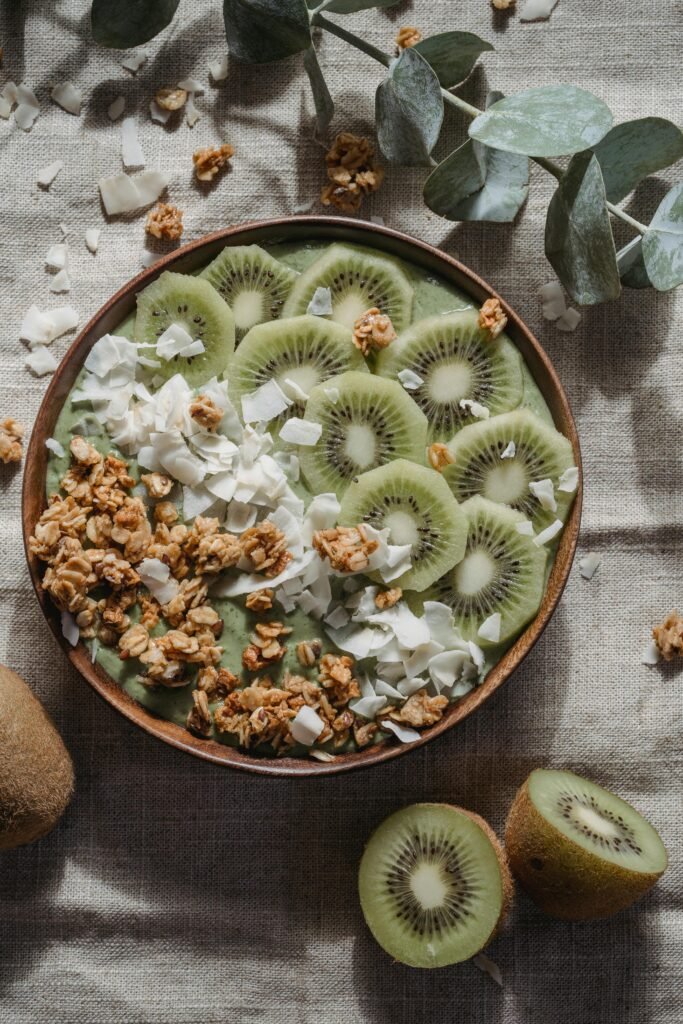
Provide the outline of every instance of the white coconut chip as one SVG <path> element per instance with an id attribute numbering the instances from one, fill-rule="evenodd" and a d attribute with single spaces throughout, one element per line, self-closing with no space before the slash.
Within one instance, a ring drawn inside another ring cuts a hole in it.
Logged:
<path id="1" fill-rule="evenodd" d="M 309 447 L 317 444 L 322 434 L 322 424 L 296 417 L 292 417 L 285 422 L 279 433 L 279 437 L 286 442 Z"/>
<path id="2" fill-rule="evenodd" d="M 556 327 L 563 332 L 573 332 L 581 321 L 581 314 L 575 308 L 568 308 L 564 314 L 556 321 Z"/>
<path id="3" fill-rule="evenodd" d="M 22 130 L 26 131 L 30 130 L 39 114 L 40 110 L 40 105 L 34 92 L 27 86 L 20 84 L 16 89 L 16 100 L 17 105 L 14 114 L 15 122 Z"/>
<path id="4" fill-rule="evenodd" d="M 49 315 L 45 313 L 41 313 L 37 306 L 32 305 L 24 316 L 20 330 L 20 339 L 31 343 L 42 344 L 49 344 L 54 338 L 54 324 Z"/>
<path id="5" fill-rule="evenodd" d="M 134 179 L 123 173 L 109 177 L 99 179 L 98 185 L 106 213 L 111 216 L 135 211 L 155 202 L 167 187 L 169 182 L 168 176 L 160 171 L 144 171 Z"/>
<path id="6" fill-rule="evenodd" d="M 201 115 L 194 102 L 194 96 L 193 92 L 189 92 L 185 107 L 185 113 L 186 121 L 189 127 L 192 129 L 201 117 Z"/>
<path id="7" fill-rule="evenodd" d="M 9 101 L 2 96 L 0 96 L 0 118 L 7 120 L 11 116 L 12 106 Z"/>
<path id="8" fill-rule="evenodd" d="M 135 74 L 144 65 L 148 58 L 148 52 L 144 50 L 137 50 L 121 61 L 121 66 Z"/>
<path id="9" fill-rule="evenodd" d="M 490 410 L 482 404 L 472 399 L 461 399 L 459 403 L 460 408 L 471 413 L 475 417 L 481 419 L 488 419 L 490 416 Z"/>
<path id="10" fill-rule="evenodd" d="M 224 525 L 227 530 L 232 533 L 241 533 L 255 524 L 258 512 L 256 507 L 252 505 L 232 500 L 229 505 Z"/>
<path id="11" fill-rule="evenodd" d="M 385 697 L 379 696 L 362 697 L 349 705 L 350 709 L 355 713 L 366 719 L 371 720 L 382 710 L 387 707 L 388 702 Z"/>
<path id="12" fill-rule="evenodd" d="M 111 121 L 116 121 L 121 117 L 126 105 L 125 97 L 119 96 L 111 103 L 107 109 L 107 114 Z"/>
<path id="13" fill-rule="evenodd" d="M 481 670 L 484 668 L 485 660 L 484 654 L 480 647 L 472 641 L 468 641 L 468 647 L 473 661 L 477 668 Z"/>
<path id="14" fill-rule="evenodd" d="M 99 649 L 99 641 L 97 637 L 95 637 L 92 642 L 91 649 L 91 663 L 93 664 L 96 662 Z"/>
<path id="15" fill-rule="evenodd" d="M 123 166 L 127 169 L 139 169 L 145 166 L 145 157 L 137 135 L 137 127 L 134 118 L 129 116 L 124 118 L 121 123 L 121 153 Z"/>
<path id="16" fill-rule="evenodd" d="M 399 381 L 406 390 L 415 390 L 421 386 L 425 380 L 412 370 L 408 368 L 406 368 L 399 371 L 397 375 Z"/>
<path id="17" fill-rule="evenodd" d="M 574 493 L 578 487 L 579 475 L 578 467 L 572 466 L 564 471 L 559 478 L 558 485 L 558 490 L 563 492 Z"/>
<path id="18" fill-rule="evenodd" d="M 280 415 L 292 404 L 275 380 L 271 379 L 255 391 L 242 397 L 241 403 L 243 420 L 247 424 L 259 422 L 266 423 Z"/>
<path id="19" fill-rule="evenodd" d="M 563 527 L 563 524 L 561 520 L 557 519 L 545 529 L 539 533 L 534 538 L 534 544 L 540 547 L 549 542 L 560 533 Z"/>
<path id="20" fill-rule="evenodd" d="M 333 762 L 338 758 L 327 751 L 319 749 L 309 749 L 309 756 L 323 762 Z"/>
<path id="21" fill-rule="evenodd" d="M 228 54 L 216 61 L 210 62 L 209 67 L 209 73 L 214 82 L 223 81 L 228 77 Z"/>
<path id="22" fill-rule="evenodd" d="M 472 959 L 473 964 L 485 973 L 487 973 L 498 986 L 503 987 L 503 981 L 500 969 L 490 958 L 483 953 L 478 953 Z"/>
<path id="23" fill-rule="evenodd" d="M 54 372 L 58 366 L 58 362 L 49 350 L 43 344 L 29 354 L 25 361 L 25 366 L 37 376 L 43 376 Z"/>
<path id="24" fill-rule="evenodd" d="M 189 93 L 200 95 L 205 92 L 205 88 L 202 82 L 190 76 L 189 76 L 177 83 L 177 88 L 182 89 Z"/>
<path id="25" fill-rule="evenodd" d="M 504 450 L 501 454 L 501 459 L 505 459 L 514 458 L 516 455 L 516 445 L 514 441 L 510 441 Z"/>
<path id="26" fill-rule="evenodd" d="M 534 537 L 535 533 L 532 522 L 526 519 L 515 524 L 515 529 L 520 534 L 526 536 Z"/>
<path id="27" fill-rule="evenodd" d="M 529 484 L 529 489 L 533 495 L 537 498 L 543 508 L 550 511 L 557 511 L 557 503 L 554 494 L 554 486 L 551 479 L 547 478 L 537 481 L 531 481 Z"/>
<path id="28" fill-rule="evenodd" d="M 69 292 L 71 288 L 71 280 L 68 272 L 66 268 L 59 270 L 54 276 L 49 286 L 49 290 L 54 293 L 62 293 Z"/>
<path id="29" fill-rule="evenodd" d="M 172 322 L 157 340 L 156 353 L 161 359 L 168 361 L 178 356 L 187 357 L 195 354 L 192 350 L 196 343 L 182 325 Z M 201 351 L 205 351 L 202 342 Z"/>
<path id="30" fill-rule="evenodd" d="M 588 580 L 592 579 L 601 563 L 601 559 L 596 553 L 589 553 L 579 560 L 579 568 L 581 576 Z"/>
<path id="31" fill-rule="evenodd" d="M 389 683 L 382 679 L 378 679 L 374 687 L 376 695 L 387 697 L 388 699 L 402 702 L 406 699 L 402 693 Z"/>
<path id="32" fill-rule="evenodd" d="M 140 262 L 143 268 L 148 268 L 154 264 L 160 258 L 160 254 L 156 254 L 146 249 L 141 253 Z"/>
<path id="33" fill-rule="evenodd" d="M 149 107 L 151 119 L 156 122 L 165 125 L 167 124 L 173 113 L 173 111 L 161 108 L 155 100 L 152 100 Z"/>
<path id="34" fill-rule="evenodd" d="M 66 610 L 61 612 L 61 630 L 62 634 L 71 646 L 75 647 L 78 643 L 80 638 L 80 631 L 73 614 Z"/>
<path id="35" fill-rule="evenodd" d="M 324 316 L 332 314 L 333 310 L 331 289 L 328 287 L 317 287 L 307 307 L 306 314 L 318 316 Z"/>
<path id="36" fill-rule="evenodd" d="M 92 254 L 96 254 L 98 249 L 101 230 L 96 228 L 89 228 L 91 229 L 86 229 L 84 237 L 86 247 Z"/>
<path id="37" fill-rule="evenodd" d="M 169 566 L 157 558 L 144 558 L 136 568 L 141 580 L 156 600 L 162 605 L 166 604 L 177 595 L 179 588 L 178 582 L 171 576 Z"/>
<path id="38" fill-rule="evenodd" d="M 647 665 L 657 665 L 660 659 L 660 652 L 654 640 L 650 640 L 644 647 L 641 654 L 641 663 Z"/>
<path id="39" fill-rule="evenodd" d="M 46 267 L 54 269 L 63 269 L 67 266 L 68 252 L 68 245 L 65 243 L 57 243 L 50 246 L 45 257 L 45 263 Z"/>
<path id="40" fill-rule="evenodd" d="M 340 629 L 347 625 L 350 619 L 349 611 L 341 605 L 337 605 L 330 614 L 326 616 L 325 621 L 327 625 L 334 629 Z"/>
<path id="41" fill-rule="evenodd" d="M 481 625 L 478 630 L 477 635 L 483 639 L 497 644 L 500 640 L 501 628 L 501 613 L 497 612 L 489 616 Z"/>
<path id="42" fill-rule="evenodd" d="M 380 727 L 391 732 L 403 743 L 410 743 L 420 739 L 420 733 L 413 729 L 402 726 L 388 719 L 380 722 Z"/>
<path id="43" fill-rule="evenodd" d="M 51 437 L 45 440 L 45 447 L 50 451 L 54 453 L 57 457 L 61 458 L 66 455 L 65 449 L 57 439 Z"/>
<path id="44" fill-rule="evenodd" d="M 526 22 L 544 20 L 548 20 L 558 0 L 528 0 L 519 15 L 521 21 Z"/>
<path id="45" fill-rule="evenodd" d="M 318 714 L 309 705 L 304 705 L 297 713 L 295 717 L 290 723 L 290 732 L 295 741 L 304 745 L 308 746 L 312 745 L 324 729 L 325 724 Z"/>
<path id="46" fill-rule="evenodd" d="M 379 226 L 385 226 L 385 221 L 383 217 L 379 215 L 373 215 L 369 218 L 371 222 Z"/>
<path id="47" fill-rule="evenodd" d="M 57 160 L 42 168 L 39 172 L 37 178 L 37 184 L 43 188 L 47 189 L 52 183 L 63 168 L 64 164 L 61 160 Z"/>
<path id="48" fill-rule="evenodd" d="M 80 116 L 82 105 L 82 91 L 71 83 L 67 82 L 54 87 L 51 92 L 51 99 L 71 115 Z"/>
<path id="49" fill-rule="evenodd" d="M 296 381 L 290 378 L 285 378 L 282 382 L 282 388 L 286 395 L 293 401 L 300 401 L 305 402 L 308 400 L 309 396 L 300 386 Z"/>
<path id="50" fill-rule="evenodd" d="M 556 320 L 566 312 L 566 303 L 563 289 L 561 285 L 558 281 L 551 281 L 541 287 L 538 294 L 542 302 L 542 314 L 545 319 L 553 321 Z"/>
<path id="51" fill-rule="evenodd" d="M 397 690 L 401 693 L 403 697 L 407 698 L 426 686 L 426 682 L 422 678 L 416 677 L 411 678 L 406 678 L 397 683 Z"/>
<path id="52" fill-rule="evenodd" d="M 461 650 L 440 651 L 429 659 L 428 666 L 429 675 L 439 692 L 443 689 L 447 689 L 453 686 L 455 682 L 461 678 L 465 665 L 472 662 L 469 651 Z"/>

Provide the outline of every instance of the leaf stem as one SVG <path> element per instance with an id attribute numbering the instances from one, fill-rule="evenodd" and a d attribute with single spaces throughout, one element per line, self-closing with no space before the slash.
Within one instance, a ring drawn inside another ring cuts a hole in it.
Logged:
<path id="1" fill-rule="evenodd" d="M 648 229 L 646 225 L 644 225 L 616 206 L 609 202 L 606 202 L 606 207 L 611 214 L 633 227 L 641 236 L 645 235 Z"/>
<path id="2" fill-rule="evenodd" d="M 391 57 L 369 43 L 357 36 L 347 31 L 343 28 L 335 23 L 330 21 L 320 13 L 319 7 L 312 14 L 311 19 L 311 23 L 316 26 L 324 29 L 363 52 L 386 67 L 390 65 Z"/>

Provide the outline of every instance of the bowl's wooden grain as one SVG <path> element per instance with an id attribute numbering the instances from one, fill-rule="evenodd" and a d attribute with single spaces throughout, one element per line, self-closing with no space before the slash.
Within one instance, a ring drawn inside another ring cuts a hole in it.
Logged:
<path id="1" fill-rule="evenodd" d="M 61 634 L 59 614 L 41 588 L 42 564 L 28 551 L 28 540 L 45 505 L 45 484 L 48 453 L 44 441 L 52 435 L 56 420 L 92 344 L 103 334 L 112 330 L 134 309 L 136 294 L 165 270 L 190 271 L 211 259 L 225 245 L 313 239 L 340 240 L 367 244 L 405 259 L 436 274 L 471 294 L 479 302 L 496 295 L 490 286 L 456 260 L 400 232 L 367 223 L 336 218 L 315 216 L 277 219 L 220 230 L 167 255 L 119 290 L 88 323 L 73 343 L 53 377 L 41 405 L 26 455 L 23 488 L 23 534 L 30 574 L 39 601 L 49 625 L 73 665 L 94 690 L 130 720 L 155 737 L 203 759 L 260 774 L 286 776 L 326 775 L 375 764 L 401 755 L 432 740 L 472 713 L 504 683 L 533 647 L 546 626 L 562 594 L 572 564 L 578 537 L 582 500 L 581 483 L 563 534 L 541 607 L 536 617 L 481 685 L 449 708 L 441 721 L 424 731 L 420 740 L 407 746 L 393 741 L 355 753 L 340 755 L 332 762 L 293 758 L 270 759 L 257 757 L 211 740 L 200 739 L 177 725 L 154 716 L 123 691 L 117 683 L 90 661 L 90 654 L 82 643 L 73 649 Z M 523 322 L 501 299 L 509 320 L 507 330 L 519 348 L 545 398 L 559 430 L 571 439 L 576 463 L 581 468 L 581 455 L 576 429 L 566 395 L 544 350 Z"/>

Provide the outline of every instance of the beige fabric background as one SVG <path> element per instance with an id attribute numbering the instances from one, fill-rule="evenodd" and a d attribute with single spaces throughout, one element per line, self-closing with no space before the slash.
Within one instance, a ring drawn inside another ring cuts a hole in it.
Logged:
<path id="1" fill-rule="evenodd" d="M 650 625 L 683 599 L 683 393 L 681 296 L 628 292 L 620 302 L 587 312 L 575 335 L 562 335 L 541 319 L 536 289 L 551 276 L 542 256 L 542 228 L 550 182 L 534 171 L 532 197 L 517 226 L 452 226 L 428 214 L 419 201 L 421 172 L 393 170 L 367 211 L 460 257 L 494 284 L 536 331 L 553 358 L 573 404 L 584 446 L 586 498 L 581 551 L 597 550 L 604 562 L 591 583 L 574 570 L 555 618 L 527 662 L 496 698 L 451 734 L 382 768 L 316 782 L 255 779 L 195 761 L 145 736 L 104 705 L 70 669 L 44 625 L 28 581 L 20 539 L 20 472 L 0 472 L 0 658 L 29 680 L 58 722 L 77 764 L 78 795 L 57 831 L 36 846 L 0 856 L 0 1020 L 5 1024 L 247 1024 L 445 1024 L 474 1021 L 513 1024 L 673 1024 L 683 1017 L 681 858 L 681 672 L 639 664 Z M 188 241 L 224 224 L 292 212 L 317 196 L 322 178 L 321 151 L 311 137 L 309 97 L 298 61 L 271 68 L 232 68 L 227 81 L 197 100 L 204 115 L 195 128 L 151 125 L 145 112 L 154 89 L 191 73 L 208 84 L 207 64 L 224 52 L 218 2 L 182 0 L 177 26 L 150 45 L 150 62 L 135 78 L 89 42 L 86 0 L 1 4 L 0 41 L 6 52 L 0 80 L 24 81 L 37 90 L 43 111 L 30 135 L 0 121 L 0 393 L 0 411 L 31 423 L 46 385 L 26 372 L 18 325 L 28 304 L 53 305 L 42 257 L 64 221 L 70 230 L 73 300 L 84 321 L 138 269 L 143 239 L 142 217 L 104 222 L 94 184 L 98 176 L 119 171 L 119 128 L 107 122 L 105 107 L 120 93 L 138 110 L 147 165 L 168 167 L 174 180 L 169 194 L 185 210 Z M 451 800 L 484 814 L 499 832 L 512 795 L 529 770 L 536 765 L 568 766 L 612 787 L 648 814 L 672 852 L 670 873 L 640 905 L 610 921 L 575 926 L 544 919 L 521 894 L 507 928 L 488 951 L 503 973 L 503 990 L 470 964 L 423 974 L 391 963 L 370 940 L 355 895 L 356 868 L 364 840 L 382 818 L 408 801 Z M 347 19 L 385 47 L 401 23 L 472 30 L 495 42 L 465 93 L 480 101 L 487 84 L 507 92 L 543 83 L 574 82 L 604 97 L 620 120 L 657 113 L 674 119 L 680 112 L 681 9 L 676 0 L 561 0 L 550 23 L 530 25 L 493 14 L 485 0 L 433 1 Z M 378 72 L 365 57 L 328 38 L 321 59 L 339 105 L 335 128 L 366 128 Z M 207 196 L 193 185 L 190 158 L 195 147 L 227 140 L 235 145 L 234 170 Z M 79 84 L 86 96 L 82 116 L 74 119 L 49 101 L 49 86 L 67 79 Z M 671 172 L 642 192 L 634 209 L 648 218 L 674 176 Z M 57 157 L 66 167 L 46 194 L 35 188 L 36 171 Z M 86 252 L 82 234 L 90 225 L 104 228 L 97 257 Z"/>

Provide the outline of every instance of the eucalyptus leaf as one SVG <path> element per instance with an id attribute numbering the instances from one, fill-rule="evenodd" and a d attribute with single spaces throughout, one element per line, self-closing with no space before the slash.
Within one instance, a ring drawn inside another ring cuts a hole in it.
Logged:
<path id="1" fill-rule="evenodd" d="M 645 267 L 642 250 L 642 236 L 637 236 L 617 253 L 617 263 L 622 284 L 631 289 L 641 289 L 653 287 Z"/>
<path id="2" fill-rule="evenodd" d="M 375 108 L 378 140 L 381 151 L 390 162 L 413 166 L 431 164 L 430 154 L 439 136 L 443 118 L 443 100 L 437 76 L 423 57 L 411 47 L 403 51 L 399 57 L 391 62 L 387 77 L 377 89 Z"/>
<path id="3" fill-rule="evenodd" d="M 332 0 L 332 2 L 325 5 L 324 10 L 326 13 L 349 14 L 372 8 L 387 8 L 395 5 L 401 0 Z M 317 0 L 309 5 L 314 7 L 319 5 Z"/>
<path id="4" fill-rule="evenodd" d="M 569 85 L 538 87 L 502 99 L 477 117 L 471 124 L 469 130 L 470 136 L 485 144 L 501 150 L 539 157 L 551 157 L 580 152 L 598 143 L 612 126 L 612 114 L 604 102 L 585 90 Z"/>
<path id="5" fill-rule="evenodd" d="M 91 11 L 91 25 L 93 37 L 98 44 L 111 48 L 123 49 L 140 45 L 150 40 L 171 23 L 180 0 L 94 0 Z"/>
<path id="6" fill-rule="evenodd" d="M 421 54 L 430 65 L 439 79 L 441 86 L 448 89 L 463 81 L 471 72 L 478 58 L 482 52 L 495 50 L 493 46 L 473 33 L 456 31 L 449 31 L 423 39 L 412 48 Z"/>
<path id="7" fill-rule="evenodd" d="M 642 247 L 645 266 L 650 280 L 655 288 L 660 291 L 667 291 L 683 283 L 683 184 L 678 184 L 668 193 L 658 208 L 642 241 Z"/>
<path id="8" fill-rule="evenodd" d="M 574 300 L 581 305 L 590 305 L 618 297 L 621 290 L 614 243 L 606 204 L 604 187 L 598 159 L 588 150 L 573 157 L 550 202 L 546 221 L 545 238 L 546 255 L 561 281 Z"/>
<path id="9" fill-rule="evenodd" d="M 610 202 L 617 203 L 627 195 L 646 177 L 675 163 L 683 156 L 683 132 L 669 120 L 656 117 L 649 117 L 618 124 L 592 149 L 600 163 L 607 197 Z"/>
<path id="10" fill-rule="evenodd" d="M 312 45 L 304 53 L 304 66 L 308 76 L 313 96 L 316 112 L 316 124 L 318 135 L 324 135 L 334 115 L 334 104 L 318 61 L 315 49 Z"/>
<path id="11" fill-rule="evenodd" d="M 267 63 L 280 60 L 307 49 L 311 45 L 310 26 L 306 0 L 224 0 L 223 8 L 226 36 L 230 52 L 237 59 L 246 63 Z"/>

